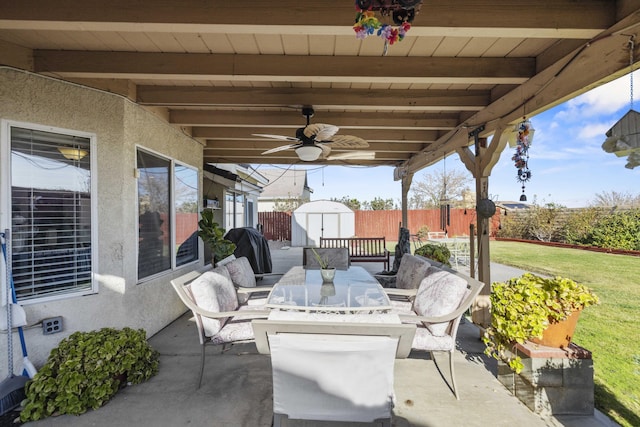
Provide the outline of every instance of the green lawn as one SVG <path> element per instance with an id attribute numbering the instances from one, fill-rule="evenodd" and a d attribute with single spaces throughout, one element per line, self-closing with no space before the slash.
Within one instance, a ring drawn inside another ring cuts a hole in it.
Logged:
<path id="1" fill-rule="evenodd" d="M 640 327 L 640 258 L 636 257 L 560 248 L 513 242 L 492 241 L 490 245 L 491 261 L 546 275 L 567 277 L 591 287 L 601 299 L 600 305 L 587 308 L 581 315 L 573 342 L 593 352 L 595 378 L 595 402 L 597 408 L 624 426 L 640 426 L 640 344 L 638 327 Z"/>

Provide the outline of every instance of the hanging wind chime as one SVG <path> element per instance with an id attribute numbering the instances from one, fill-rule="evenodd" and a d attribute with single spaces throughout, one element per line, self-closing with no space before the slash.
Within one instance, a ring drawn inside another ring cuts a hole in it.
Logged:
<path id="1" fill-rule="evenodd" d="M 445 233 L 445 235 L 448 235 L 448 227 L 450 224 L 450 211 L 451 207 L 447 193 L 447 184 L 446 161 L 446 154 L 443 157 L 443 189 L 442 194 L 440 200 L 440 227 Z"/>
<path id="2" fill-rule="evenodd" d="M 534 130 L 530 121 L 523 117 L 523 121 L 516 126 L 515 131 L 517 133 L 515 143 L 516 151 L 512 158 L 517 169 L 517 179 L 522 185 L 522 194 L 520 197 L 520 201 L 524 202 L 528 200 L 525 193 L 525 183 L 531 179 L 532 174 L 529 168 L 528 162 L 529 160 L 529 152 L 528 152 L 532 142 Z"/>

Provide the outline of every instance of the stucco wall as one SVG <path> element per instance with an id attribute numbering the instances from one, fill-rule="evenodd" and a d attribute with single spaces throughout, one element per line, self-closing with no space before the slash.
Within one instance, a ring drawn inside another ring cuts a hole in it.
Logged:
<path id="1" fill-rule="evenodd" d="M 98 249 L 98 294 L 81 297 L 71 297 L 45 303 L 33 303 L 25 306 L 29 323 L 34 324 L 45 318 L 63 316 L 64 332 L 44 336 L 39 325 L 25 331 L 30 360 L 37 366 L 43 364 L 50 351 L 61 339 L 78 330 L 91 330 L 103 327 L 123 327 L 144 328 L 150 337 L 184 312 L 185 308 L 177 298 L 169 283 L 180 271 L 169 273 L 160 278 L 136 284 L 137 220 L 137 183 L 134 175 L 137 145 L 202 170 L 202 146 L 147 111 L 122 97 L 6 68 L 0 68 L 0 118 L 97 134 L 97 169 L 92 177 L 97 180 L 98 194 L 91 194 L 98 199 L 98 239 L 94 243 Z M 6 354 L 0 353 L 0 377 L 6 375 Z M 3 212 L 0 221 L 5 229 L 9 216 Z M 19 350 L 18 336 L 14 335 L 17 346 L 16 357 Z M 194 269 L 193 264 L 184 269 Z"/>

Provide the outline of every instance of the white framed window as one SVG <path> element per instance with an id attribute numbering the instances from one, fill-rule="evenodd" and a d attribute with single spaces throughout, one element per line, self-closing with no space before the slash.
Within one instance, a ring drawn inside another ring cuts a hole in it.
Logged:
<path id="1" fill-rule="evenodd" d="M 194 168 L 179 164 L 170 159 L 138 147 L 137 154 L 138 186 L 138 216 L 139 220 L 138 235 L 138 280 L 144 280 L 182 265 L 198 260 L 198 180 L 198 171 Z"/>
<path id="2" fill-rule="evenodd" d="M 175 196 L 174 200 L 176 225 L 176 231 L 175 235 L 176 243 L 176 267 L 198 260 L 198 220 L 199 210 L 198 203 L 199 199 L 198 194 L 198 170 L 188 166 L 175 163 Z"/>
<path id="3" fill-rule="evenodd" d="M 231 191 L 226 191 L 225 196 L 225 201 L 226 229 L 229 230 L 235 228 L 243 227 L 247 226 L 245 211 L 245 204 L 246 196 L 242 193 Z"/>
<path id="4" fill-rule="evenodd" d="M 3 217 L 3 229 L 9 229 L 13 281 L 18 299 L 21 303 L 38 302 L 65 297 L 89 294 L 98 291 L 93 275 L 97 269 L 95 244 L 97 228 L 96 219 L 96 187 L 94 151 L 96 138 L 94 134 L 8 121 L 2 121 L 2 210 L 9 213 L 9 218 Z"/>

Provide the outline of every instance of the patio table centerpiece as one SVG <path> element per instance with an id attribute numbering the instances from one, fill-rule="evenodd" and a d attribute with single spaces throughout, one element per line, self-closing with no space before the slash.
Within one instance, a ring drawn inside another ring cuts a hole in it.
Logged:
<path id="1" fill-rule="evenodd" d="M 323 282 L 331 283 L 334 280 L 336 272 L 336 268 L 329 265 L 329 260 L 328 256 L 323 257 L 319 255 L 317 251 L 313 247 L 312 249 L 314 255 L 320 266 L 320 272 Z"/>

